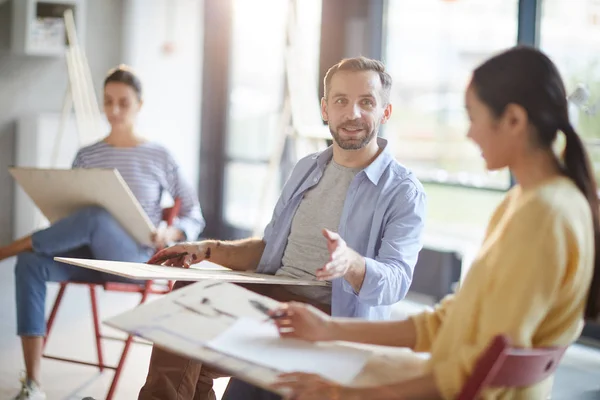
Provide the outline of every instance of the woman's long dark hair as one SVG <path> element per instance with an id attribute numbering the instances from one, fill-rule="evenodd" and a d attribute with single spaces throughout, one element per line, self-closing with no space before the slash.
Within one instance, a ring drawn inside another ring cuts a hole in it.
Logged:
<path id="1" fill-rule="evenodd" d="M 556 67 L 549 58 L 536 49 L 519 46 L 504 52 L 488 60 L 474 71 L 472 83 L 479 97 L 492 111 L 497 117 L 501 116 L 509 104 L 518 104 L 526 110 L 530 123 L 536 128 L 539 145 L 550 149 L 560 130 L 565 134 L 566 146 L 563 153 L 564 173 L 576 184 L 588 201 L 592 212 L 595 241 L 595 252 L 594 271 L 585 311 L 585 318 L 595 320 L 600 312 L 600 259 L 599 255 L 600 245 L 599 203 L 596 183 L 590 161 L 581 139 L 569 122 L 567 96 L 563 82 Z"/>

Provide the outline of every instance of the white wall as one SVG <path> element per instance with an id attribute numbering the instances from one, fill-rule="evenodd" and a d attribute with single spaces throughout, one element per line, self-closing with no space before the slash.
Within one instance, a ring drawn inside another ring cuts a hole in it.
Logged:
<path id="1" fill-rule="evenodd" d="M 123 29 L 123 62 L 132 66 L 141 77 L 144 88 L 144 106 L 139 118 L 138 128 L 143 135 L 166 146 L 175 156 L 187 177 L 195 187 L 198 181 L 200 129 L 202 58 L 202 13 L 203 5 L 201 0 L 124 0 Z M 169 54 L 163 52 L 164 44 L 169 40 L 175 45 L 174 53 Z"/>

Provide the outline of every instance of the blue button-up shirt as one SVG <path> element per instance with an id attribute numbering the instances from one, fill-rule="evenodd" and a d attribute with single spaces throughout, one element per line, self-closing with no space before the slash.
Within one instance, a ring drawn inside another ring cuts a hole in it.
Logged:
<path id="1" fill-rule="evenodd" d="M 397 162 L 388 148 L 387 140 L 378 137 L 378 144 L 383 150 L 374 161 L 355 176 L 348 190 L 338 228 L 338 232 L 348 245 L 366 259 L 366 274 L 361 288 L 358 294 L 343 277 L 332 281 L 332 316 L 356 317 L 374 320 L 389 319 L 391 305 L 403 299 L 408 291 L 419 252 L 422 247 L 422 232 L 425 218 L 426 198 L 422 185 L 408 169 Z M 257 270 L 261 273 L 274 274 L 282 265 L 282 259 L 295 213 L 306 191 L 317 185 L 333 155 L 334 150 L 330 147 L 324 151 L 301 159 L 296 165 L 284 187 L 275 208 L 271 221 L 265 230 L 263 239 L 266 245 Z"/>

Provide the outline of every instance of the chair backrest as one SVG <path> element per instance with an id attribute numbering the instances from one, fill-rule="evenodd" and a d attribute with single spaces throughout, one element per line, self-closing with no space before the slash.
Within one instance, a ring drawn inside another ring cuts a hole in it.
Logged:
<path id="1" fill-rule="evenodd" d="M 510 387 L 514 388 L 531 386 L 542 381 L 554 373 L 568 346 L 559 347 L 537 348 L 528 349 L 511 347 L 509 339 L 503 335 L 498 335 L 492 341 L 486 350 L 480 357 L 474 367 L 473 372 L 464 385 L 457 399 L 462 400 L 475 400 L 482 390 L 487 387 Z"/>

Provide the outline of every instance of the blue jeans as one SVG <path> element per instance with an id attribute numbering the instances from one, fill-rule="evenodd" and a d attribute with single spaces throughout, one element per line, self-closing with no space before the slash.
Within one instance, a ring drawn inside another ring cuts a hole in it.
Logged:
<path id="1" fill-rule="evenodd" d="M 57 222 L 48 228 L 32 234 L 33 252 L 22 253 L 18 255 L 15 270 L 17 321 L 17 333 L 21 336 L 45 336 L 46 332 L 45 310 L 46 290 L 46 282 L 60 282 L 70 280 L 92 283 L 117 282 L 136 282 L 129 279 L 101 272 L 54 261 L 53 257 L 58 256 L 99 259 L 115 261 L 146 262 L 153 253 L 151 248 L 138 244 L 105 209 L 97 207 L 87 207 Z"/>

